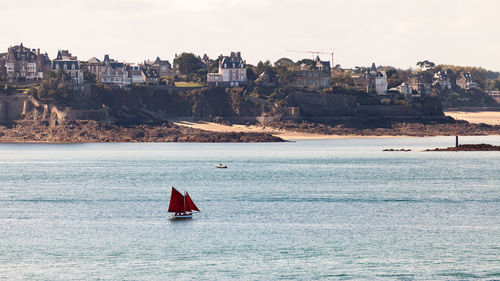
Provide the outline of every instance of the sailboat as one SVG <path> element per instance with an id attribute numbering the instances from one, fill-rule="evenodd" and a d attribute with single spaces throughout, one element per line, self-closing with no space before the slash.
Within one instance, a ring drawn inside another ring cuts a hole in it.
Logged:
<path id="1" fill-rule="evenodd" d="M 168 212 L 174 213 L 171 218 L 173 220 L 192 219 L 192 212 L 195 211 L 200 212 L 199 210 L 192 200 L 186 190 L 184 195 L 176 189 L 172 187 L 170 202 Z"/>

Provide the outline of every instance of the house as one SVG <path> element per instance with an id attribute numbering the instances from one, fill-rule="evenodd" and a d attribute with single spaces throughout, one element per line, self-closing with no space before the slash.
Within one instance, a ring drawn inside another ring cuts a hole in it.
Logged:
<path id="1" fill-rule="evenodd" d="M 409 84 L 413 91 L 416 91 L 418 94 L 423 95 L 429 95 L 431 92 L 431 83 L 425 79 L 422 75 L 416 75 L 418 76 L 411 77 L 409 83 Z"/>
<path id="2" fill-rule="evenodd" d="M 201 60 L 208 68 L 209 65 L 209 60 L 210 60 L 207 54 L 204 54 Z"/>
<path id="3" fill-rule="evenodd" d="M 459 76 L 456 81 L 457 86 L 458 86 L 463 89 L 469 90 L 470 89 L 474 89 L 478 87 L 478 85 L 477 83 L 473 81 L 471 73 L 467 72 L 462 72 Z"/>
<path id="4" fill-rule="evenodd" d="M 131 84 L 140 84 L 145 83 L 142 70 L 140 66 L 139 65 L 131 64 L 127 64 L 127 69 Z"/>
<path id="5" fill-rule="evenodd" d="M 219 69 L 218 73 L 207 73 L 207 83 L 211 86 L 230 86 L 230 87 L 243 85 L 247 83 L 246 63 L 241 57 L 241 52 L 231 52 L 230 56 L 226 56 L 222 58 L 219 62 Z"/>
<path id="6" fill-rule="evenodd" d="M 9 83 L 27 82 L 29 83 L 43 79 L 44 74 L 50 71 L 51 63 L 47 54 L 42 54 L 39 49 L 32 49 L 24 47 L 22 43 L 17 46 L 9 47 L 5 60 L 5 65 L 7 73 L 7 78 Z"/>
<path id="7" fill-rule="evenodd" d="M 160 78 L 163 77 L 171 77 L 175 76 L 174 69 L 173 71 L 172 66 L 168 60 L 161 60 L 158 56 L 155 61 L 144 61 L 144 64 L 140 67 L 144 68 L 153 69 L 156 71 Z"/>
<path id="8" fill-rule="evenodd" d="M 499 105 L 500 103 L 500 91 L 496 90 L 497 91 L 488 91 L 487 94 L 493 98 Z"/>
<path id="9" fill-rule="evenodd" d="M 85 62 L 82 63 L 81 68 L 86 70 L 94 75 L 96 79 L 96 82 L 100 82 L 101 80 L 102 68 L 102 64 L 100 60 L 94 57 L 89 60 Z"/>
<path id="10" fill-rule="evenodd" d="M 403 82 L 402 84 L 394 88 L 392 88 L 388 91 L 393 91 L 398 92 L 406 99 L 404 100 L 411 101 L 413 97 L 414 98 L 420 97 L 419 93 L 417 92 L 414 93 L 412 87 L 407 84 L 408 83 Z"/>
<path id="11" fill-rule="evenodd" d="M 330 62 L 328 61 L 321 61 L 318 55 L 315 60 L 316 65 L 316 69 L 322 71 L 326 73 L 330 76 L 331 74 L 331 69 Z"/>
<path id="12" fill-rule="evenodd" d="M 436 72 L 433 78 L 433 82 L 432 85 L 437 86 L 439 86 L 443 91 L 446 87 L 449 91 L 452 87 L 452 85 L 450 79 L 448 75 L 449 74 L 448 71 L 440 71 Z"/>
<path id="13" fill-rule="evenodd" d="M 106 84 L 113 84 L 122 87 L 131 83 L 131 78 L 129 78 L 128 72 L 126 66 L 126 64 L 122 62 L 118 62 L 112 59 L 110 59 L 109 55 L 105 55 L 104 59 L 102 63 L 101 78 L 101 83 Z"/>
<path id="14" fill-rule="evenodd" d="M 52 65 L 51 70 L 53 71 L 57 71 L 61 70 L 65 72 L 70 78 L 73 85 L 78 85 L 83 83 L 83 71 L 80 71 L 80 64 L 76 56 L 72 56 L 67 49 L 66 50 L 58 51 L 57 58 L 52 61 Z"/>
<path id="15" fill-rule="evenodd" d="M 160 76 L 158 72 L 153 68 L 145 68 L 143 69 L 142 70 L 142 74 L 143 80 L 146 84 L 151 85 L 158 85 L 160 80 Z"/>
<path id="16" fill-rule="evenodd" d="M 387 93 L 388 84 L 387 79 L 387 75 L 385 71 L 378 71 L 374 62 L 370 69 L 361 75 L 353 76 L 354 88 L 364 91 L 368 93 L 374 92 L 378 95 L 386 95 Z"/>

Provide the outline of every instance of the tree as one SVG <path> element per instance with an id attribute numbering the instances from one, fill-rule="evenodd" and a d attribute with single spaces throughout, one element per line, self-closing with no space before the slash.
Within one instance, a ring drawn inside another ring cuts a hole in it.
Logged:
<path id="1" fill-rule="evenodd" d="M 424 70 L 431 69 L 435 67 L 435 63 L 431 62 L 427 60 L 423 60 L 425 61 L 420 61 L 415 64 Z"/>
<path id="2" fill-rule="evenodd" d="M 264 72 L 268 72 L 272 70 L 272 66 L 270 61 L 268 60 L 265 62 L 259 61 L 259 63 L 257 65 L 257 76 L 258 76 Z"/>
<path id="3" fill-rule="evenodd" d="M 248 81 L 255 81 L 257 78 L 258 77 L 254 70 L 254 67 L 250 65 L 247 65 L 246 69 L 247 73 L 247 77 Z"/>
<path id="4" fill-rule="evenodd" d="M 182 54 L 178 56 L 174 59 L 174 63 L 178 66 L 178 69 L 182 75 L 192 75 L 200 71 L 207 71 L 205 70 L 205 66 L 203 63 L 200 58 L 191 53 L 182 53 Z"/>
<path id="5" fill-rule="evenodd" d="M 310 68 L 314 68 L 316 66 L 316 62 L 310 59 L 303 59 L 298 61 L 297 60 L 296 65 L 300 67 L 303 63 L 304 64 L 308 67 Z"/>
<path id="6" fill-rule="evenodd" d="M 353 86 L 354 85 L 354 81 L 352 77 L 349 73 L 341 71 L 336 69 L 332 69 L 332 75 L 331 82 L 333 86 L 340 87 L 349 88 Z"/>
<path id="7" fill-rule="evenodd" d="M 84 69 L 83 72 L 84 81 L 86 81 L 90 83 L 95 83 L 97 82 L 96 75 L 86 69 Z"/>
<path id="8" fill-rule="evenodd" d="M 497 79 L 493 81 L 490 84 L 490 89 L 495 90 L 500 90 L 500 79 Z"/>
<path id="9" fill-rule="evenodd" d="M 50 71 L 44 77 L 39 87 L 35 89 L 36 95 L 40 98 L 52 98 L 58 102 L 66 102 L 70 96 L 71 91 L 70 86 L 71 79 L 64 71 L 60 70 L 58 72 L 54 72 Z"/>
<path id="10" fill-rule="evenodd" d="M 294 61 L 288 58 L 282 58 L 278 60 L 274 63 L 275 68 L 276 67 L 280 67 L 291 68 L 294 66 Z"/>

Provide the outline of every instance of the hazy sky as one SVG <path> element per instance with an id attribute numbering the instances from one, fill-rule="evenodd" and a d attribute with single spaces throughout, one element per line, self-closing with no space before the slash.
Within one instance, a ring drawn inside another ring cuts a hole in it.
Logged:
<path id="1" fill-rule="evenodd" d="M 233 51 L 241 51 L 244 59 L 253 64 L 266 59 L 274 61 L 282 57 L 288 57 L 297 60 L 312 55 L 286 52 L 290 50 L 335 51 L 335 64 L 340 64 L 344 67 L 369 66 L 373 61 L 380 65 L 391 65 L 399 67 L 414 67 L 417 61 L 426 59 L 442 64 L 480 66 L 500 72 L 500 1 L 496 0 L 270 0 L 34 0 L 14 1 L 0 0 L 0 21 L 2 28 L 0 35 L 0 51 L 5 52 L 10 45 L 16 45 L 22 42 L 30 48 L 40 48 L 53 58 L 59 49 L 67 49 L 84 61 L 94 56 L 102 59 L 105 53 L 117 59 L 133 62 L 159 57 L 172 61 L 174 54 L 185 51 L 213 57 Z M 322 59 L 329 60 L 329 55 L 323 55 Z"/>

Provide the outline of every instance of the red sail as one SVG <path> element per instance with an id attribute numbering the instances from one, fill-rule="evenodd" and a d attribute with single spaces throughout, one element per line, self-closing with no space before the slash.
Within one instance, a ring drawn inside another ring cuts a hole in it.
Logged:
<path id="1" fill-rule="evenodd" d="M 191 210 L 200 212 L 199 210 L 192 200 L 187 192 L 186 191 L 186 196 L 185 196 L 187 208 L 188 206 L 190 210 L 191 208 Z"/>
<path id="2" fill-rule="evenodd" d="M 173 187 L 172 186 L 172 190 L 168 212 L 185 212 L 185 209 L 184 196 L 178 191 Z"/>

